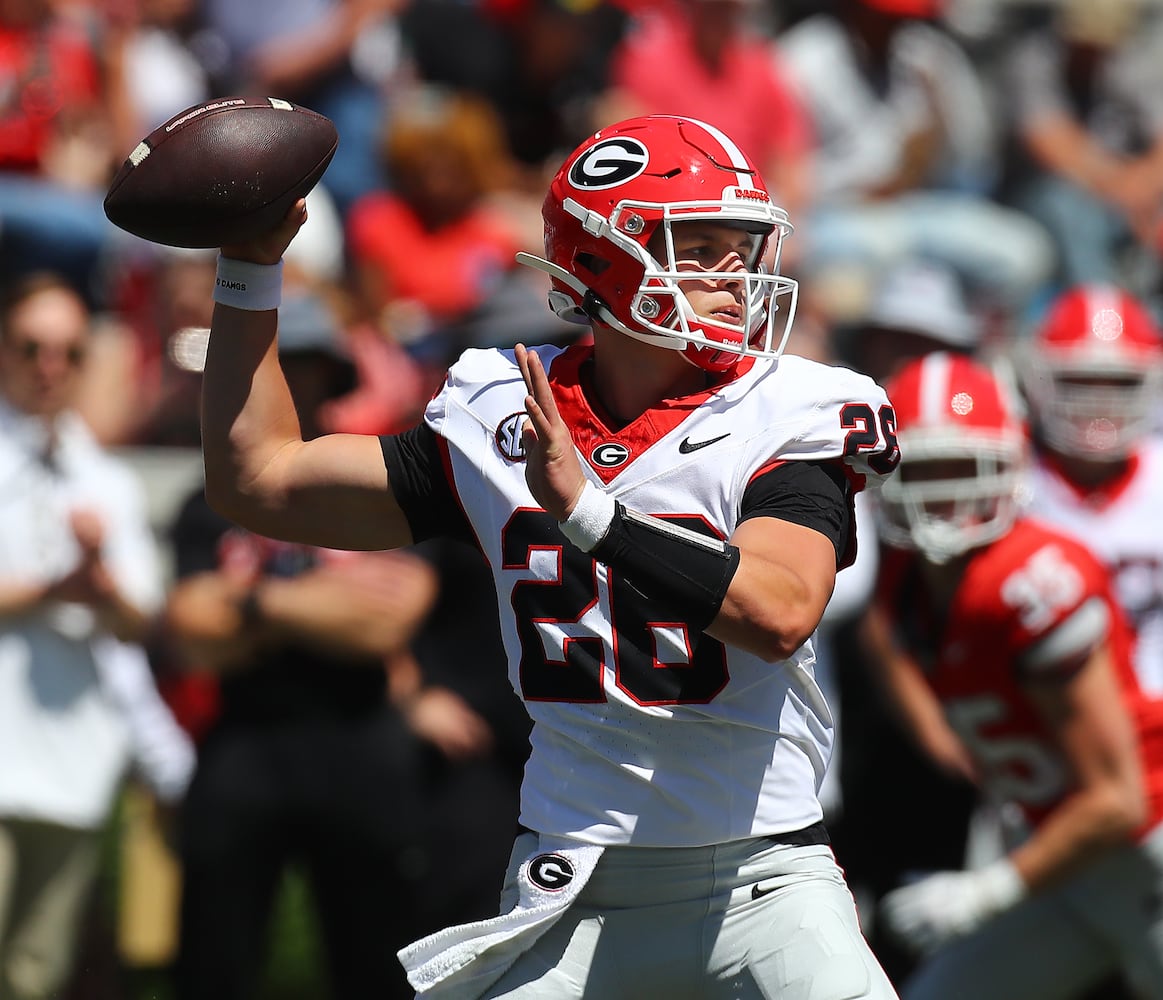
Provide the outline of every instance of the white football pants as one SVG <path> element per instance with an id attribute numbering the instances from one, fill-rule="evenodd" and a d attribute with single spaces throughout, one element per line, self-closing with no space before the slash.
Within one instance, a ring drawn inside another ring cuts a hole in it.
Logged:
<path id="1" fill-rule="evenodd" d="M 830 849 L 825 846 L 788 847 L 760 838 L 701 848 L 608 847 L 574 905 L 483 995 L 491 1000 L 725 1000 L 893 1000 L 896 994 L 860 932 L 854 901 Z M 502 897 L 502 913 L 513 904 L 515 865 L 511 863 Z M 529 850 L 528 834 L 518 838 L 513 857 L 519 861 Z"/>

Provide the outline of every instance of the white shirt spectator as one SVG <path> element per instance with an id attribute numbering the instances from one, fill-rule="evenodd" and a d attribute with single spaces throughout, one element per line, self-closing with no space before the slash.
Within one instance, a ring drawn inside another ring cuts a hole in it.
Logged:
<path id="1" fill-rule="evenodd" d="M 101 630 L 90 608 L 64 603 L 0 621 L 0 815 L 43 821 L 80 829 L 97 829 L 107 820 L 120 782 L 136 749 L 157 792 L 171 798 L 181 794 L 192 764 L 192 748 L 160 701 L 141 647 L 122 644 Z M 0 546 L 0 579 L 54 581 L 77 563 L 79 548 L 68 526 L 69 512 L 82 507 L 99 513 L 105 525 L 104 559 L 122 592 L 144 610 L 158 609 L 163 596 L 160 567 L 140 484 L 123 464 L 103 452 L 79 417 L 66 412 L 51 425 L 56 439 L 49 456 L 49 425 L 0 401 Z"/>
<path id="2" fill-rule="evenodd" d="M 890 43 L 888 77 L 884 93 L 877 92 L 857 64 L 853 43 L 842 24 L 833 17 L 822 15 L 806 18 L 778 38 L 781 64 L 811 113 L 818 143 L 812 184 L 817 197 L 830 200 L 858 198 L 895 174 L 906 138 L 923 127 L 935 110 L 943 124 L 946 147 L 938 175 L 929 179 L 933 186 L 986 188 L 993 182 L 996 169 L 997 139 L 985 91 L 968 57 L 949 36 L 920 20 L 901 25 Z"/>

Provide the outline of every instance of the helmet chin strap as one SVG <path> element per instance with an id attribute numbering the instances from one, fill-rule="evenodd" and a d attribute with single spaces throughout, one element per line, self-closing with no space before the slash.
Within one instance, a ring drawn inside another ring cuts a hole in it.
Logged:
<path id="1" fill-rule="evenodd" d="M 515 258 L 517 262 L 543 272 L 560 281 L 575 291 L 582 300 L 596 303 L 596 319 L 608 326 L 634 339 L 670 350 L 683 351 L 687 345 L 684 341 L 634 330 L 621 322 L 601 301 L 591 294 L 590 289 L 574 275 L 549 260 L 521 251 L 517 253 Z M 559 317 L 569 319 L 556 306 L 554 310 Z M 571 303 L 570 307 L 579 313 L 583 312 L 578 305 Z M 589 321 L 587 316 L 585 320 L 578 318 L 577 322 Z"/>

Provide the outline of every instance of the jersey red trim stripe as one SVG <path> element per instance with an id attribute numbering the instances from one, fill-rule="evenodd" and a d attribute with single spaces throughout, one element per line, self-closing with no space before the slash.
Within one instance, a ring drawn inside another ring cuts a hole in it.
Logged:
<path id="1" fill-rule="evenodd" d="M 442 465 L 449 488 L 466 523 L 471 531 L 477 548 L 487 561 L 487 553 L 475 526 L 469 515 L 457 486 L 449 444 L 446 438 L 440 434 L 434 434 L 436 441 Z"/>

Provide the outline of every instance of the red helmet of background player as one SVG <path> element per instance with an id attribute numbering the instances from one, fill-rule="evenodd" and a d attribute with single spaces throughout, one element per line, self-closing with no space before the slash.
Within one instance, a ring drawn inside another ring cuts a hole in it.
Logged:
<path id="1" fill-rule="evenodd" d="M 566 160 L 551 183 L 543 205 L 545 259 L 519 253 L 519 261 L 547 272 L 553 280 L 549 306 L 562 318 L 583 323 L 598 321 L 642 341 L 683 352 L 688 361 L 708 371 L 727 371 L 744 356 L 778 357 L 786 342 L 796 305 L 797 282 L 777 274 L 782 240 L 793 230 L 786 213 L 772 201 L 755 166 L 727 136 L 708 124 L 678 116 L 647 116 L 624 121 L 593 134 Z M 727 271 L 709 271 L 675 258 L 672 223 L 708 219 L 752 235 L 746 258 Z M 740 323 L 695 315 L 682 292 L 681 284 L 696 270 L 700 279 L 737 282 L 742 294 Z"/>
<path id="2" fill-rule="evenodd" d="M 884 539 L 895 546 L 920 550 L 932 562 L 941 563 L 1006 534 L 1016 518 L 1027 449 L 1025 427 L 1017 412 L 1011 390 L 989 369 L 963 355 L 935 352 L 907 364 L 885 387 L 896 413 L 902 464 L 881 489 L 881 528 Z"/>
<path id="3" fill-rule="evenodd" d="M 1158 328 L 1144 306 L 1126 291 L 1110 285 L 1084 285 L 1067 290 L 1053 304 L 1023 350 L 1019 362 L 1023 386 L 1039 436 L 1055 451 L 1094 458 L 1118 459 L 1128 455 L 1151 426 L 1152 411 L 1163 383 L 1163 346 Z"/>

